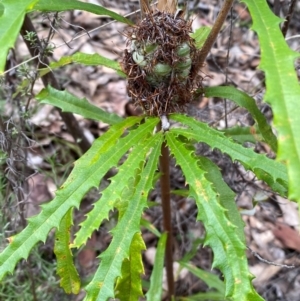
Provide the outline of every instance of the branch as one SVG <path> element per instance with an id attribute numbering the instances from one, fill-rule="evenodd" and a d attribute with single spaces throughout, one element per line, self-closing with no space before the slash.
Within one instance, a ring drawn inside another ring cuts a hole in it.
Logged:
<path id="1" fill-rule="evenodd" d="M 265 259 L 261 257 L 258 253 L 254 251 L 249 247 L 247 247 L 251 252 L 253 255 L 254 256 L 260 261 L 267 264 L 281 267 L 291 269 L 297 267 L 293 265 L 287 265 L 273 262 Z"/>
<path id="2" fill-rule="evenodd" d="M 160 166 L 161 178 L 160 176 L 161 192 L 162 205 L 163 215 L 163 219 L 164 231 L 167 232 L 167 238 L 165 256 L 165 260 L 167 276 L 168 290 L 168 300 L 171 301 L 174 296 L 175 292 L 174 286 L 173 263 L 173 245 L 172 222 L 171 218 L 172 214 L 171 208 L 170 189 L 170 184 L 169 161 L 169 151 L 168 147 L 164 141 L 161 148 Z M 162 129 L 162 124 L 160 123 L 158 130 Z"/>
<path id="3" fill-rule="evenodd" d="M 220 11 L 214 24 L 209 35 L 200 51 L 199 58 L 200 56 L 199 62 L 197 63 L 200 68 L 201 68 L 205 61 L 207 56 L 213 45 L 219 33 L 229 11 L 232 5 L 233 1 L 234 0 L 225 0 L 223 6 Z"/>
<path id="4" fill-rule="evenodd" d="M 67 112 L 63 112 L 59 109 L 58 109 L 61 117 L 65 123 L 68 131 L 72 136 L 74 140 L 79 146 L 83 153 L 87 151 L 90 147 L 90 143 L 84 135 L 82 130 L 79 126 L 77 121 L 72 113 Z M 36 43 L 39 49 L 44 49 L 41 42 L 37 35 L 35 28 L 32 23 L 29 17 L 26 14 L 23 25 L 21 29 L 21 34 L 32 57 L 36 56 L 35 49 L 30 43 L 29 41 L 24 38 L 26 32 L 32 32 L 36 33 Z M 53 87 L 58 90 L 62 90 L 53 73 L 54 72 L 50 72 L 45 75 L 41 77 L 42 80 L 45 87 L 49 85 Z M 42 64 L 48 66 L 49 62 L 48 57 L 43 56 L 35 59 L 37 65 Z"/>

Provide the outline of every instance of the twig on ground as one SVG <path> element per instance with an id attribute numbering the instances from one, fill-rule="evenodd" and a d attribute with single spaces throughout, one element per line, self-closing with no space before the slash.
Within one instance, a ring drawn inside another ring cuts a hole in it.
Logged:
<path id="1" fill-rule="evenodd" d="M 274 262 L 267 260 L 261 257 L 258 253 L 254 251 L 249 247 L 246 248 L 249 250 L 250 250 L 254 257 L 255 257 L 260 261 L 269 265 L 272 265 L 281 267 L 290 269 L 295 268 L 297 267 L 294 265 L 287 265 Z"/>

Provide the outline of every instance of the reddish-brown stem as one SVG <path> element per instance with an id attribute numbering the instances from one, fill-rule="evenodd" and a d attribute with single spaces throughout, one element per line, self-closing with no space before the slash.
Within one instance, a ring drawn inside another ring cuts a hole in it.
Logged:
<path id="1" fill-rule="evenodd" d="M 213 45 L 219 33 L 229 11 L 232 5 L 233 1 L 234 0 L 225 0 L 221 9 L 213 26 L 209 35 L 200 51 L 198 66 L 201 68 L 205 61 L 207 56 Z"/>
<path id="2" fill-rule="evenodd" d="M 292 0 L 290 4 L 289 10 L 286 16 L 286 19 L 282 27 L 282 32 L 284 37 L 286 36 L 289 25 L 296 6 L 297 1 L 296 0 Z"/>
<path id="3" fill-rule="evenodd" d="M 175 293 L 174 288 L 173 263 L 173 243 L 171 211 L 170 185 L 169 162 L 169 151 L 168 147 L 164 141 L 161 148 L 160 167 L 161 176 L 160 178 L 161 190 L 161 194 L 163 214 L 163 219 L 164 231 L 166 231 L 168 236 L 167 237 L 165 256 L 165 263 L 167 275 L 168 291 L 168 300 L 171 301 Z"/>
<path id="4" fill-rule="evenodd" d="M 59 108 L 59 112 L 61 117 L 65 123 L 69 132 L 73 137 L 75 141 L 79 146 L 83 153 L 87 151 L 90 147 L 90 143 L 84 135 L 82 130 L 79 126 L 77 121 L 72 113 L 66 112 L 62 112 Z M 29 51 L 32 56 L 36 56 L 37 48 L 33 48 L 29 41 L 24 38 L 27 32 L 36 32 L 35 28 L 32 23 L 29 17 L 26 14 L 23 25 L 21 29 L 21 34 L 26 44 Z M 61 91 L 61 88 L 54 75 L 53 72 L 50 72 L 45 75 L 41 77 L 41 78 L 45 87 L 50 85 L 56 89 Z M 46 56 L 42 56 L 41 58 L 36 60 L 37 66 L 41 64 L 45 66 L 49 66 L 49 61 Z M 42 44 L 38 37 L 37 37 L 36 41 L 36 45 L 39 50 L 43 48 Z"/>

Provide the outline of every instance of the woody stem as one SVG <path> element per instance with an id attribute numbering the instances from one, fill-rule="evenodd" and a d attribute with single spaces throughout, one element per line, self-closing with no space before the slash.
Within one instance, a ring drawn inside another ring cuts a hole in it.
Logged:
<path id="1" fill-rule="evenodd" d="M 201 67 L 205 61 L 207 56 L 215 41 L 219 33 L 229 11 L 232 5 L 233 1 L 234 0 L 225 0 L 222 7 L 212 28 L 209 35 L 200 51 L 200 59 L 198 63 L 199 66 Z"/>
<path id="2" fill-rule="evenodd" d="M 164 231 L 166 231 L 168 236 L 167 237 L 166 247 L 165 254 L 165 262 L 167 275 L 168 291 L 168 300 L 170 301 L 174 297 L 175 291 L 174 287 L 173 264 L 173 241 L 172 228 L 171 209 L 170 186 L 169 159 L 169 151 L 168 147 L 164 141 L 161 148 L 160 166 L 161 178 L 160 176 L 161 191 L 163 218 Z"/>

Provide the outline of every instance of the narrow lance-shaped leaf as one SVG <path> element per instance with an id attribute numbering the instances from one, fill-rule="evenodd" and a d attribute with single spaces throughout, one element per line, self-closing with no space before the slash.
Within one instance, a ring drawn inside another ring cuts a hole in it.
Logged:
<path id="1" fill-rule="evenodd" d="M 224 275 L 226 287 L 225 292 L 225 297 L 231 297 L 235 300 L 246 301 L 261 301 L 263 300 L 254 290 L 251 282 L 253 277 L 248 270 L 248 264 L 245 252 L 245 246 L 236 232 L 236 226 L 226 218 L 226 211 L 221 205 L 211 183 L 206 179 L 204 171 L 199 168 L 197 160 L 193 155 L 193 151 L 187 150 L 184 145 L 177 140 L 175 134 L 169 131 L 166 135 L 168 145 L 172 154 L 176 158 L 176 163 L 180 165 L 186 180 L 189 185 L 191 197 L 195 199 L 198 209 L 198 219 L 202 221 L 206 230 L 206 235 L 205 244 L 210 246 L 214 253 L 214 257 L 213 266 L 219 268 Z"/>
<path id="2" fill-rule="evenodd" d="M 41 101 L 41 103 L 46 103 L 61 108 L 63 112 L 70 112 L 81 115 L 86 118 L 97 120 L 113 125 L 123 120 L 122 118 L 115 114 L 110 113 L 106 112 L 98 107 L 95 106 L 88 102 L 86 98 L 80 99 L 70 93 L 66 91 L 60 91 L 55 89 L 49 86 L 42 90 L 36 97 L 37 100 Z"/>
<path id="3" fill-rule="evenodd" d="M 57 11 L 58 12 L 69 10 L 82 10 L 90 12 L 99 15 L 103 15 L 108 16 L 120 22 L 127 23 L 125 24 L 133 25 L 133 23 L 128 19 L 112 11 L 107 9 L 102 6 L 75 0 L 62 0 L 64 1 L 58 0 L 40 0 L 35 2 L 37 3 L 33 6 L 32 10 L 37 10 L 45 12 Z"/>
<path id="4" fill-rule="evenodd" d="M 141 252 L 146 249 L 146 247 L 141 235 L 141 233 L 136 233 L 133 238 L 130 248 L 129 253 L 129 258 L 124 259 L 122 266 L 122 273 L 120 278 L 118 279 L 116 289 L 116 297 L 123 301 L 135 301 L 140 299 L 138 298 L 143 296 L 141 277 L 141 274 L 144 273 L 144 269 L 142 260 L 142 256 Z"/>
<path id="5" fill-rule="evenodd" d="M 299 183 L 300 175 L 300 124 L 299 120 L 300 104 L 299 100 L 300 90 L 299 82 L 295 71 L 294 64 L 295 59 L 300 56 L 300 54 L 290 49 L 285 40 L 280 29 L 279 25 L 282 20 L 273 14 L 265 0 L 244 0 L 243 2 L 248 6 L 253 20 L 253 24 L 252 28 L 257 32 L 259 39 L 261 51 L 261 59 L 259 67 L 265 72 L 266 80 L 266 92 L 264 100 L 271 104 L 274 117 L 274 126 L 278 133 L 278 147 L 277 160 L 286 162 L 288 170 L 289 184 L 289 198 L 297 200 L 300 204 L 300 187 Z"/>
<path id="6" fill-rule="evenodd" d="M 229 86 L 221 86 L 217 87 L 209 87 L 204 89 L 205 97 L 221 97 L 226 98 L 233 101 L 238 105 L 243 108 L 247 109 L 257 123 L 260 132 L 264 138 L 265 142 L 269 144 L 274 152 L 278 151 L 277 150 L 277 139 L 272 130 L 271 126 L 267 122 L 265 116 L 261 113 L 256 104 L 254 99 L 243 92 L 233 87 Z"/>
<path id="7" fill-rule="evenodd" d="M 162 293 L 163 271 L 164 264 L 165 252 L 167 237 L 167 233 L 163 233 L 160 237 L 159 239 L 157 248 L 155 256 L 154 266 L 151 274 L 150 281 L 150 287 L 146 295 L 148 301 L 161 301 Z"/>
<path id="8" fill-rule="evenodd" d="M 160 237 L 161 235 L 161 234 L 155 226 L 150 222 L 146 219 L 142 217 L 141 220 L 140 225 L 145 228 L 150 232 L 154 234 L 155 236 Z"/>
<path id="9" fill-rule="evenodd" d="M 222 294 L 224 300 L 225 289 L 225 283 L 221 281 L 218 275 L 212 273 L 201 269 L 190 263 L 182 262 L 180 260 L 180 266 L 187 269 L 190 272 L 206 283 L 208 287 L 212 289 L 214 288 L 215 289 Z"/>
<path id="10" fill-rule="evenodd" d="M 63 218 L 60 223 L 59 227 L 56 231 L 55 236 L 55 241 L 54 252 L 56 256 L 57 262 L 57 273 L 61 278 L 60 282 L 60 286 L 64 289 L 66 293 L 78 294 L 80 290 L 80 279 L 77 271 L 75 266 L 73 262 L 73 257 L 72 253 L 70 249 L 70 229 L 72 225 L 72 214 L 73 210 L 69 208 L 69 210 Z"/>
<path id="11" fill-rule="evenodd" d="M 32 247 L 40 241 L 45 241 L 48 233 L 53 228 L 58 228 L 61 220 L 70 208 L 79 206 L 80 202 L 87 191 L 93 187 L 98 187 L 100 181 L 110 168 L 116 166 L 121 157 L 134 145 L 136 145 L 140 139 L 152 131 L 157 123 L 157 119 L 149 119 L 136 130 L 131 131 L 128 135 L 121 139 L 119 139 L 126 129 L 139 122 L 143 118 L 139 117 L 132 117 L 114 126 L 102 136 L 95 141 L 90 149 L 76 162 L 73 170 L 67 180 L 60 188 L 57 192 L 55 199 L 47 204 L 42 206 L 42 212 L 38 215 L 29 219 L 29 224 L 21 233 L 9 239 L 10 243 L 3 251 L 0 255 L 0 281 L 5 274 L 12 271 L 19 260 L 23 258 L 27 258 Z"/>
<path id="12" fill-rule="evenodd" d="M 119 221 L 116 227 L 112 231 L 113 238 L 111 243 L 107 249 L 100 255 L 101 261 L 100 265 L 91 282 L 86 288 L 87 294 L 84 301 L 104 301 L 114 297 L 114 285 L 116 278 L 120 276 L 121 265 L 124 259 L 129 257 L 129 250 L 132 239 L 135 234 L 140 232 L 139 224 L 142 212 L 147 205 L 147 200 L 148 194 L 153 185 L 153 179 L 157 166 L 163 137 L 161 133 L 157 133 L 153 138 L 152 149 L 147 161 L 145 168 L 142 170 L 139 183 L 137 185 L 136 190 L 132 198 L 129 202 L 127 210 Z"/>
<path id="13" fill-rule="evenodd" d="M 175 133 L 180 134 L 190 139 L 193 139 L 199 142 L 207 143 L 210 147 L 219 149 L 230 156 L 232 160 L 237 160 L 243 164 L 248 169 L 253 171 L 259 179 L 263 180 L 276 191 L 283 195 L 286 195 L 287 183 L 287 178 L 286 167 L 282 164 L 268 158 L 264 155 L 258 154 L 251 149 L 246 148 L 236 143 L 224 136 L 224 134 L 210 127 L 206 124 L 186 116 L 177 114 L 173 114 L 169 117 L 190 127 L 190 129 L 171 129 Z"/>
<path id="14" fill-rule="evenodd" d="M 104 66 L 110 68 L 114 70 L 122 77 L 126 77 L 126 75 L 124 74 L 120 65 L 121 64 L 116 61 L 112 60 L 102 56 L 96 53 L 94 54 L 90 54 L 78 52 L 71 56 L 63 56 L 59 61 L 50 63 L 49 68 L 43 68 L 38 70 L 40 71 L 39 75 L 42 76 L 50 72 L 55 69 L 59 68 L 72 63 L 82 64 L 88 66 Z"/>
<path id="15" fill-rule="evenodd" d="M 245 142 L 249 142 L 254 144 L 259 141 L 263 141 L 263 138 L 258 129 L 257 126 L 245 127 L 236 126 L 234 127 L 233 127 L 221 130 L 225 135 L 227 137 L 229 137 L 240 144 L 244 144 Z"/>
<path id="16" fill-rule="evenodd" d="M 72 247 L 76 247 L 79 248 L 91 235 L 94 230 L 98 229 L 102 221 L 106 218 L 108 218 L 108 212 L 114 208 L 117 201 L 122 198 L 122 192 L 127 185 L 128 187 L 128 181 L 134 177 L 136 170 L 141 162 L 144 162 L 147 153 L 151 147 L 153 143 L 153 139 L 148 139 L 147 137 L 143 137 L 130 153 L 128 157 L 124 163 L 120 166 L 118 172 L 115 176 L 110 179 L 111 183 L 102 193 L 101 198 L 94 204 L 94 208 L 87 214 L 87 218 L 81 223 L 81 227 L 77 234 Z"/>

